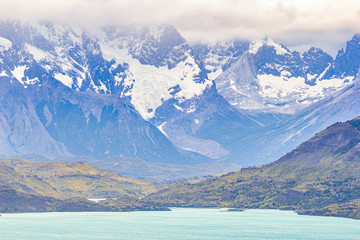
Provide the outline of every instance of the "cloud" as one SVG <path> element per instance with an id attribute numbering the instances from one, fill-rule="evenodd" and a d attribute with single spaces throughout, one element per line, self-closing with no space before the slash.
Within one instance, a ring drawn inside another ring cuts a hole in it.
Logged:
<path id="1" fill-rule="evenodd" d="M 170 24 L 176 26 L 185 38 L 193 43 L 200 42 L 213 43 L 217 41 L 236 38 L 241 39 L 254 39 L 268 36 L 288 45 L 294 49 L 302 50 L 306 47 L 312 45 L 322 47 L 334 54 L 342 44 L 356 32 L 360 32 L 360 0 L 237 0 L 93 0 L 0 0 L 0 17 L 5 18 L 28 20 L 48 20 L 85 25 L 129 25 Z"/>

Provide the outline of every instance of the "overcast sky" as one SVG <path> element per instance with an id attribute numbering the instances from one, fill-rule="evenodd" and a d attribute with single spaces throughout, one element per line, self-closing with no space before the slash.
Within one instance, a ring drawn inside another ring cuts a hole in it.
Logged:
<path id="1" fill-rule="evenodd" d="M 0 18 L 6 18 L 28 20 L 51 20 L 86 25 L 97 25 L 120 24 L 126 25 L 165 24 L 174 25 L 186 39 L 192 43 L 201 42 L 213 43 L 217 41 L 235 38 L 252 40 L 267 36 L 288 46 L 293 49 L 302 51 L 312 45 L 323 48 L 335 56 L 338 49 L 344 46 L 345 41 L 351 38 L 353 34 L 360 31 L 360 0 L 38 0 L 37 0 L 0 0 Z"/>

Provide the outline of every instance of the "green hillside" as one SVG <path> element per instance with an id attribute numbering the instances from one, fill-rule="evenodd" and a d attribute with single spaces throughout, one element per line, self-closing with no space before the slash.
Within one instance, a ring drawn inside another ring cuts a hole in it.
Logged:
<path id="1" fill-rule="evenodd" d="M 247 168 L 235 173 L 231 173 L 221 177 L 213 178 L 196 184 L 182 183 L 149 196 L 144 200 L 159 205 L 195 207 L 223 207 L 246 208 L 271 208 L 293 210 L 305 214 L 341 216 L 355 218 L 360 218 L 360 117 L 351 121 L 343 123 L 338 123 L 328 128 L 302 144 L 294 150 L 275 162 L 261 167 Z"/>
<path id="2" fill-rule="evenodd" d="M 156 207 L 139 202 L 137 199 L 127 197 L 123 197 L 115 200 L 111 199 L 97 203 L 89 201 L 83 198 L 74 198 L 62 200 L 51 197 L 42 196 L 29 194 L 6 187 L 0 187 L 0 213 L 10 213 L 33 212 L 75 212 L 84 211 L 88 212 L 93 211 L 157 211 L 167 211 L 170 209 L 163 207 Z"/>
<path id="3" fill-rule="evenodd" d="M 110 171 L 103 170 L 92 166 L 84 162 L 65 163 L 53 162 L 47 163 L 43 162 L 31 161 L 23 159 L 0 159 L 0 185 L 10 187 L 21 192 L 37 195 L 53 197 L 60 199 L 65 199 L 77 197 L 88 198 L 116 198 L 124 196 L 139 198 L 143 197 L 151 193 L 155 192 L 163 187 L 161 184 L 156 184 L 149 181 L 127 178 Z"/>

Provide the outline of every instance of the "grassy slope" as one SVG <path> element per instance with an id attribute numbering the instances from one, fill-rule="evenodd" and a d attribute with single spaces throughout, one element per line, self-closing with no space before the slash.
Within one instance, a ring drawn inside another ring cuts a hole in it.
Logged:
<path id="1" fill-rule="evenodd" d="M 356 119 L 349 122 L 335 124 L 302 144 L 296 149 L 275 162 L 261 167 L 243 169 L 242 171 L 211 179 L 195 184 L 182 183 L 148 196 L 146 200 L 160 205 L 177 206 L 212 207 L 234 207 L 291 209 L 306 214 L 345 216 L 360 219 L 360 120 Z"/>
<path id="2" fill-rule="evenodd" d="M 55 212 L 53 211 L 62 212 L 93 211 L 133 211 L 137 210 L 148 211 L 154 211 L 158 210 L 165 211 L 170 209 L 159 207 L 155 207 L 141 203 L 135 199 L 126 197 L 115 200 L 108 200 L 104 202 L 95 203 L 82 198 L 74 198 L 65 200 L 61 200 L 51 197 L 42 196 L 29 194 L 6 187 L 0 187 L 0 212 L 3 213 L 32 212 Z"/>
<path id="3" fill-rule="evenodd" d="M 4 186 L 11 186 L 11 188 L 24 192 L 37 195 L 48 196 L 63 199 L 78 197 L 92 198 L 113 197 L 127 196 L 137 198 L 143 197 L 158 190 L 163 186 L 147 181 L 127 178 L 112 172 L 96 168 L 84 162 L 66 163 L 62 163 L 54 162 L 48 163 L 32 161 L 21 159 L 0 159 L 0 183 Z"/>

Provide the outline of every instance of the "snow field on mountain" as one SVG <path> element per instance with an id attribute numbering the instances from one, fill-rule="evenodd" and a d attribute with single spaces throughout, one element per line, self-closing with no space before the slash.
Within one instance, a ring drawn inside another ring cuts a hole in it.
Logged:
<path id="1" fill-rule="evenodd" d="M 0 51 L 5 51 L 9 50 L 12 46 L 12 42 L 9 40 L 5 38 L 1 37 L 0 38 Z"/>
<path id="2" fill-rule="evenodd" d="M 131 96 L 131 102 L 143 117 L 148 120 L 154 117 L 155 110 L 165 101 L 173 97 L 171 94 L 171 88 L 178 86 L 181 90 L 175 94 L 175 98 L 181 101 L 193 98 L 201 94 L 206 88 L 211 86 L 212 82 L 208 80 L 204 83 L 198 83 L 194 82 L 194 77 L 201 72 L 194 59 L 194 58 L 189 55 L 187 56 L 186 60 L 181 62 L 171 69 L 166 66 L 158 68 L 154 66 L 141 64 L 138 60 L 131 57 L 127 49 L 123 48 L 118 48 L 119 44 L 103 43 L 100 45 L 104 58 L 108 61 L 115 60 L 119 64 L 127 63 L 129 67 L 127 70 L 131 78 L 127 78 L 125 84 L 129 90 L 129 91 L 124 94 L 127 96 Z"/>
<path id="3" fill-rule="evenodd" d="M 347 77 L 343 79 L 336 78 L 317 81 L 315 86 L 311 86 L 305 83 L 305 78 L 301 77 L 286 77 L 285 73 L 280 76 L 276 76 L 264 74 L 265 75 L 258 75 L 259 84 L 261 87 L 260 93 L 263 97 L 271 99 L 275 104 L 277 100 L 280 102 L 292 102 L 294 101 L 299 103 L 301 102 L 305 104 L 311 103 L 313 99 L 314 100 L 320 99 L 333 92 L 344 87 L 346 85 L 351 84 L 354 77 Z"/>

